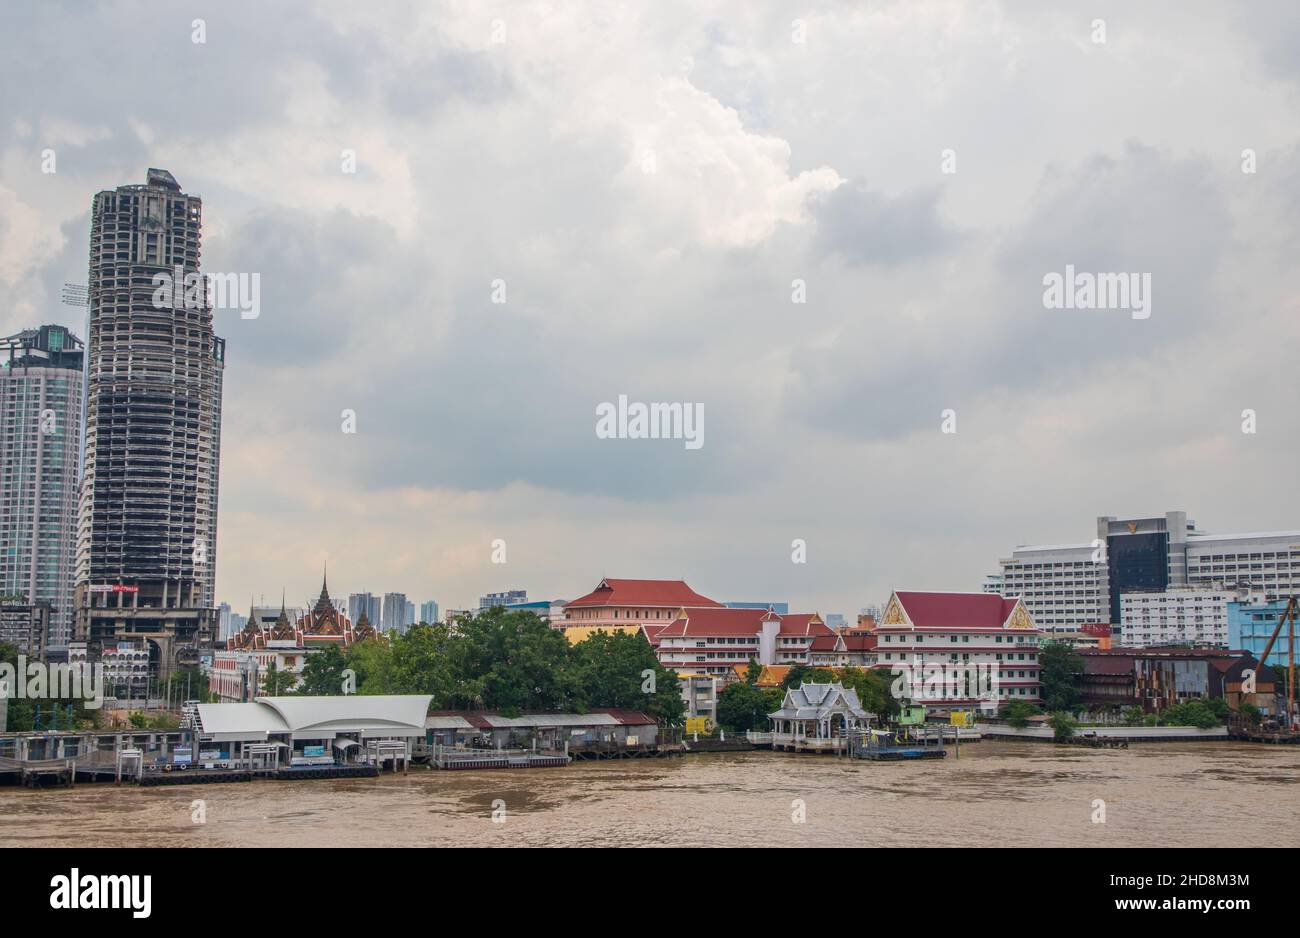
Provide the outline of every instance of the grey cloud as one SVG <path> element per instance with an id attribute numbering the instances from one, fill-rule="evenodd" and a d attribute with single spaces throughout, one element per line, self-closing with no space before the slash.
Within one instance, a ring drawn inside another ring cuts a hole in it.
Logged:
<path id="1" fill-rule="evenodd" d="M 944 224 L 938 213 L 938 189 L 909 192 L 897 197 L 892 197 L 873 191 L 860 179 L 840 186 L 831 192 L 813 201 L 811 208 L 817 224 L 816 249 L 823 254 L 837 256 L 852 264 L 889 267 L 932 257 L 948 250 L 958 242 L 958 235 Z"/>
<path id="2" fill-rule="evenodd" d="M 1215 272 L 1230 240 L 1231 223 L 1223 198 L 1204 160 L 1171 159 L 1150 148 L 1132 143 L 1120 159 L 1094 155 L 1074 169 L 1052 169 L 1040 187 L 1029 215 L 992 251 L 993 270 L 985 271 L 987 248 L 962 257 L 951 270 L 973 286 L 970 294 L 958 297 L 937 292 L 929 271 L 915 273 L 907 281 L 919 301 L 929 296 L 927 319 L 913 322 L 899 316 L 897 308 L 873 308 L 850 328 L 835 355 L 805 349 L 792 357 L 797 376 L 787 394 L 787 407 L 812 426 L 858 439 L 893 439 L 938 427 L 940 411 L 1002 391 L 1051 390 L 1082 381 L 1090 371 L 1161 352 L 1233 315 L 1216 292 Z M 1151 319 L 1135 322 L 1127 311 L 1044 309 L 1042 279 L 1049 272 L 1063 272 L 1068 263 L 1081 272 L 1151 272 L 1153 300 Z M 1127 377 L 1138 394 L 1149 373 L 1137 365 Z M 988 272 L 993 280 L 987 288 L 979 287 Z"/>

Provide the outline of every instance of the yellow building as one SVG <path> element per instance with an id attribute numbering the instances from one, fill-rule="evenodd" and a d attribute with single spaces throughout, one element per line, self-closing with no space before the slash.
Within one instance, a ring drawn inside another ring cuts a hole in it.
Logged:
<path id="1" fill-rule="evenodd" d="M 597 632 L 602 631 L 609 633 L 635 634 L 641 634 L 642 630 L 641 625 L 623 625 L 577 626 L 569 626 L 563 630 L 571 645 L 575 645 L 587 639 Z"/>

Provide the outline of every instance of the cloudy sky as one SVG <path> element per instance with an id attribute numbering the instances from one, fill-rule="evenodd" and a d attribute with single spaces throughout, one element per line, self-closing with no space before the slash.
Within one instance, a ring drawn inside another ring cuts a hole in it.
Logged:
<path id="1" fill-rule="evenodd" d="M 1015 544 L 1090 540 L 1096 516 L 1188 511 L 1203 530 L 1299 529 L 1297 347 L 1300 331 L 1300 9 L 1293 3 L 1092 2 L 656 3 L 5 3 L 0 21 L 0 325 L 6 333 L 50 321 L 84 332 L 84 311 L 60 304 L 61 283 L 85 283 L 91 196 L 164 167 L 204 202 L 204 269 L 261 274 L 261 316 L 217 313 L 217 332 L 228 340 L 218 543 L 218 596 L 242 610 L 251 595 L 309 597 L 328 559 L 332 592 L 392 590 L 462 608 L 484 591 L 523 587 L 536 597 L 576 597 L 604 576 L 681 578 L 718 600 L 788 600 L 795 609 L 852 614 L 896 588 L 975 589 Z M 619 398 L 703 404 L 705 441 L 597 439 L 595 408 Z M 1151 317 L 1140 321 L 1121 309 L 1045 309 L 1043 276 L 1075 270 L 1151 274 Z M 807 563 L 791 563 L 793 540 L 807 542 Z M 1241 432 L 1244 409 L 1256 410 L 1257 433 Z M 492 564 L 493 540 L 506 542 L 506 564 Z M 343 410 L 356 412 L 356 433 L 342 433 Z M 56 152 L 56 173 L 41 172 L 44 150 Z M 940 432 L 949 408 L 958 432 Z"/>

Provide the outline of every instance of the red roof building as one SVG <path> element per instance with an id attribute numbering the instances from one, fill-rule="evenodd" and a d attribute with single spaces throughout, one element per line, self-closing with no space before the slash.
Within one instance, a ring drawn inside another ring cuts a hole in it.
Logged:
<path id="1" fill-rule="evenodd" d="M 722 604 L 695 592 L 683 580 L 616 579 L 604 578 L 592 592 L 565 604 L 565 626 L 581 626 L 651 624 L 665 625 L 673 620 L 681 609 L 710 608 L 724 608 Z"/>
<path id="2" fill-rule="evenodd" d="M 1038 651 L 1041 633 L 1020 599 L 985 593 L 898 591 L 893 594 L 875 631 L 876 666 L 905 678 L 904 691 L 911 701 L 933 709 L 974 708 L 990 710 L 1016 699 L 1037 704 L 1040 698 Z"/>
<path id="3" fill-rule="evenodd" d="M 679 610 L 671 623 L 661 630 L 654 639 L 660 662 L 665 668 L 730 677 L 737 665 L 746 665 L 754 658 L 764 665 L 808 664 L 813 643 L 820 638 L 836 638 L 836 633 L 827 626 L 817 614 L 793 614 L 782 616 L 770 610 L 709 607 Z"/>
<path id="4" fill-rule="evenodd" d="M 872 667 L 876 664 L 877 637 L 869 630 L 845 630 L 832 635 L 821 635 L 814 639 L 810 652 L 810 665 L 836 668 L 853 667 L 861 668 Z"/>

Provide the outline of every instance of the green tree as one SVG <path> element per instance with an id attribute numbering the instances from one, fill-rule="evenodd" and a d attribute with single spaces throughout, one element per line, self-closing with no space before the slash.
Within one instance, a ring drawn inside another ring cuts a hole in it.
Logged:
<path id="1" fill-rule="evenodd" d="M 894 717 L 901 709 L 899 704 L 890 691 L 891 681 L 887 672 L 871 669 L 865 670 L 849 667 L 842 670 L 838 681 L 846 688 L 855 690 L 864 709 L 884 720 Z"/>
<path id="2" fill-rule="evenodd" d="M 1125 724 L 1131 726 L 1136 726 L 1142 723 L 1144 716 L 1142 709 L 1137 706 L 1130 706 L 1123 710 L 1123 719 Z"/>
<path id="3" fill-rule="evenodd" d="M 685 716 L 685 706 L 676 672 L 660 665 L 652 648 L 642 635 L 598 630 L 570 650 L 570 664 L 575 682 L 578 703 L 585 707 L 611 707 L 643 710 L 665 724 L 679 724 Z"/>
<path id="4" fill-rule="evenodd" d="M 809 680 L 813 670 L 810 666 L 799 664 L 795 664 L 790 667 L 781 683 L 781 687 L 782 691 L 801 686 L 805 681 Z"/>
<path id="5" fill-rule="evenodd" d="M 1242 716 L 1250 726 L 1257 726 L 1261 723 L 1262 717 L 1262 713 L 1256 705 L 1250 702 L 1246 702 L 1241 705 L 1240 711 Z"/>
<path id="6" fill-rule="evenodd" d="M 35 711 L 33 702 L 26 698 L 18 698 L 11 696 L 7 707 L 7 731 L 12 732 L 26 732 L 34 729 Z M 15 644 L 0 641 L 0 663 L 8 664 L 16 670 L 18 662 L 19 650 Z M 6 727 L 0 727 L 0 731 L 4 731 Z M 17 673 L 15 678 L 22 678 Z M 10 688 L 11 695 L 15 689 Z"/>
<path id="7" fill-rule="evenodd" d="M 1204 699 L 1193 699 L 1170 705 L 1159 713 L 1159 721 L 1161 725 L 1172 726 L 1190 726 L 1207 729 L 1223 725 L 1224 721 L 1215 715 Z"/>
<path id="8" fill-rule="evenodd" d="M 262 684 L 262 692 L 265 697 L 278 697 L 287 695 L 291 693 L 297 682 L 296 676 L 289 672 L 280 670 L 273 659 L 267 669 Z"/>
<path id="9" fill-rule="evenodd" d="M 335 643 L 331 642 L 324 648 L 308 654 L 301 674 L 301 681 L 297 693 L 308 696 L 334 696 L 343 694 L 344 678 L 343 672 L 347 667 L 347 660 L 342 649 Z"/>
<path id="10" fill-rule="evenodd" d="M 746 673 L 745 682 L 751 686 L 755 686 L 762 675 L 763 670 L 763 666 L 757 658 L 751 658 L 748 663 Z"/>
<path id="11" fill-rule="evenodd" d="M 1038 654 L 1044 706 L 1048 710 L 1074 710 L 1078 705 L 1083 667 L 1083 659 L 1072 646 L 1064 642 L 1051 641 L 1040 646 Z"/>
<path id="12" fill-rule="evenodd" d="M 451 637 L 445 625 L 411 627 L 405 634 L 393 636 L 386 678 L 387 689 L 382 692 L 401 694 L 430 694 L 434 708 L 441 709 L 452 699 L 456 684 L 449 652 Z"/>
<path id="13" fill-rule="evenodd" d="M 1070 715 L 1062 710 L 1050 714 L 1046 722 L 1054 730 L 1054 740 L 1059 741 L 1071 738 L 1074 734 L 1076 723 Z"/>
<path id="14" fill-rule="evenodd" d="M 1226 724 L 1230 714 L 1230 709 L 1226 700 L 1221 697 L 1214 697 L 1212 698 L 1202 698 L 1202 700 L 1209 711 L 1218 719 L 1220 724 Z"/>
<path id="15" fill-rule="evenodd" d="M 562 631 L 554 629 L 530 611 L 507 611 L 498 605 L 470 619 L 462 618 L 458 626 L 459 632 L 450 647 L 455 686 L 453 696 L 457 706 L 495 709 L 507 712 L 535 709 L 568 709 L 574 706 L 579 691 L 570 662 L 570 644 Z"/>
<path id="16" fill-rule="evenodd" d="M 1007 721 L 1008 725 L 1014 728 L 1025 728 L 1028 724 L 1028 718 L 1039 713 L 1039 709 L 1034 705 L 1026 701 L 1017 700 L 1009 702 L 1002 710 L 1002 717 Z"/>
<path id="17" fill-rule="evenodd" d="M 197 664 L 176 668 L 160 686 L 159 693 L 163 698 L 178 703 L 191 699 L 207 702 L 214 699 L 210 692 L 208 677 Z"/>
<path id="18" fill-rule="evenodd" d="M 54 729 L 64 730 L 89 728 L 94 726 L 99 713 L 97 709 L 87 707 L 88 702 L 83 695 L 52 699 L 48 698 L 36 699 L 11 697 L 8 701 L 7 730 L 13 732 Z M 0 663 L 9 664 L 15 671 L 15 680 L 24 680 L 27 675 L 17 672 L 19 648 L 11 643 L 0 642 Z M 46 693 L 52 693 L 53 680 L 46 683 Z M 29 658 L 28 665 L 33 662 L 35 658 Z M 88 690 L 94 684 L 82 687 Z"/>
<path id="19" fill-rule="evenodd" d="M 737 682 L 726 687 L 718 697 L 718 724 L 728 730 L 736 732 L 742 732 L 754 729 L 766 729 L 768 722 L 767 717 L 770 698 L 764 690 L 746 682 Z"/>
<path id="20" fill-rule="evenodd" d="M 390 641 L 376 636 L 351 645 L 345 655 L 348 668 L 352 669 L 356 676 L 357 686 L 356 691 L 360 694 L 383 694 L 388 692 L 393 653 Z"/>

